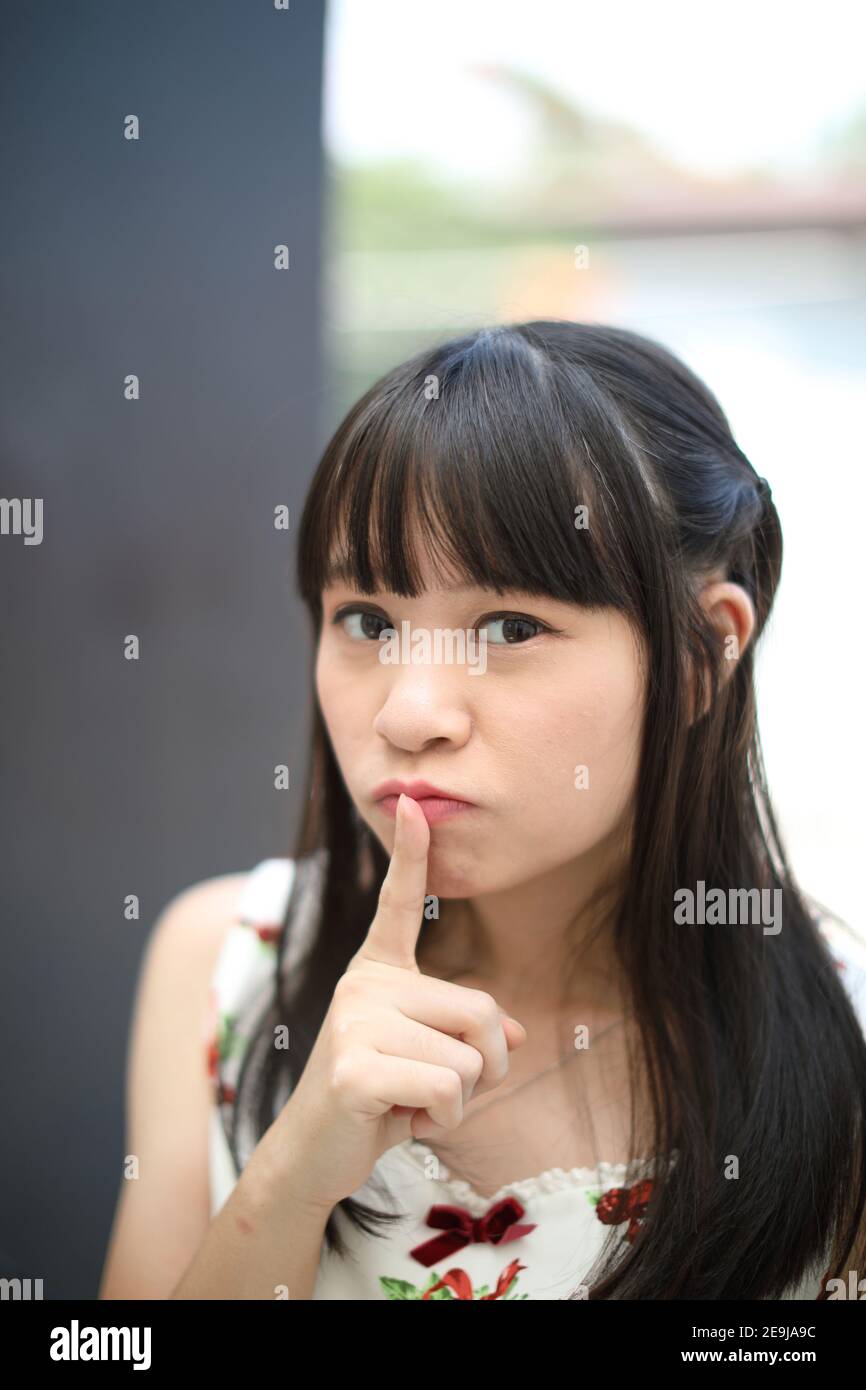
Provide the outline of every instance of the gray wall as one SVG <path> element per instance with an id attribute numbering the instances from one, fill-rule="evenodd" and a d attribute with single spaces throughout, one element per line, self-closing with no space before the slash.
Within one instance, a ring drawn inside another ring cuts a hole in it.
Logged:
<path id="1" fill-rule="evenodd" d="M 25 5 L 5 9 L 2 66 L 2 328 L 0 497 L 43 497 L 43 543 L 0 535 L 0 597 L 3 637 L 2 797 L 3 1025 L 0 1273 L 43 1278 L 45 1298 L 95 1297 L 122 1168 L 124 1071 L 132 994 L 143 949 L 154 919 L 170 895 L 204 876 L 247 868 L 262 856 L 287 852 L 299 811 L 309 673 L 306 621 L 292 588 L 295 534 L 273 530 L 273 507 L 286 502 L 295 521 L 322 441 L 319 320 L 322 177 L 320 130 L 323 3 L 293 1 L 289 12 L 227 0 L 90 0 L 68 5 Z M 272 768 L 281 761 L 293 769 L 291 791 L 274 791 Z M 122 905 L 129 892 L 141 896 L 141 921 L 125 921 Z M 124 660 L 123 639 L 133 632 L 141 641 L 141 660 Z M 273 269 L 273 246 L 290 246 L 291 270 Z M 122 397 L 127 372 L 141 377 L 141 400 Z M 127 114 L 141 117 L 140 140 L 122 138 Z"/>

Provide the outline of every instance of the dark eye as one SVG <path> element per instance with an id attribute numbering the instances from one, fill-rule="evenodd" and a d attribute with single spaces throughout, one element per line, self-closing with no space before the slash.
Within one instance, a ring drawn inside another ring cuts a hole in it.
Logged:
<path id="1" fill-rule="evenodd" d="M 502 624 L 504 640 L 501 644 L 494 640 L 492 645 L 519 645 L 545 630 L 542 624 L 534 620 L 515 614 L 500 614 L 491 616 L 478 623 L 481 628 L 489 625 Z"/>
<path id="2" fill-rule="evenodd" d="M 345 609 L 335 615 L 333 622 L 340 625 L 353 640 L 360 641 L 380 640 L 386 633 L 394 631 L 393 626 L 382 616 L 365 609 Z M 352 632 L 346 625 L 349 619 L 360 620 L 360 632 L 357 626 Z M 381 624 L 381 628 L 377 629 L 377 624 Z"/>
<path id="3" fill-rule="evenodd" d="M 394 634 L 396 630 L 386 617 L 365 608 L 354 607 L 339 610 L 332 619 L 333 624 L 340 626 L 351 640 L 360 643 L 382 640 L 386 635 Z M 480 619 L 476 627 L 484 628 L 500 624 L 502 628 L 501 639 L 487 637 L 493 645 L 522 645 L 540 633 L 550 630 L 543 623 L 516 613 L 499 613 Z"/>

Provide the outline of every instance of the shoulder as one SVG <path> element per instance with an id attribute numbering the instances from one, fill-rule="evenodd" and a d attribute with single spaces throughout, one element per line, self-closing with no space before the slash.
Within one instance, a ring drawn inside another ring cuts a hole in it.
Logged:
<path id="1" fill-rule="evenodd" d="M 294 861 L 290 858 L 269 858 L 261 861 L 250 869 L 204 879 L 186 887 L 169 900 L 154 923 L 153 936 L 194 954 L 217 956 L 232 925 L 242 923 L 278 924 L 284 913 L 294 874 Z"/>
<path id="2" fill-rule="evenodd" d="M 165 999 L 167 1008 L 187 1001 L 182 1015 L 198 1014 L 199 999 L 208 1013 L 212 1011 L 214 982 L 220 978 L 223 962 L 237 953 L 231 947 L 241 932 L 263 942 L 275 939 L 293 880 L 294 861 L 290 859 L 267 859 L 246 870 L 203 879 L 184 888 L 168 901 L 157 917 L 149 937 L 138 989 L 149 1005 L 154 994 Z"/>
<path id="3" fill-rule="evenodd" d="M 201 1039 L 207 1040 L 209 1074 L 214 1075 L 212 1048 L 214 1031 L 220 1012 L 237 1010 L 272 970 L 280 926 L 294 876 L 293 859 L 268 859 L 246 871 L 221 875 L 195 882 L 170 899 L 157 918 L 149 938 L 139 976 L 133 1038 L 133 1058 L 146 1057 L 145 1073 L 156 1076 L 173 1057 L 200 1058 Z"/>
<path id="4" fill-rule="evenodd" d="M 209 976 L 218 959 L 236 916 L 236 909 L 249 874 L 241 872 L 217 876 L 196 882 L 180 891 L 166 903 L 156 919 L 148 939 L 145 956 L 145 978 L 168 975 L 177 988 L 193 986 Z"/>
<path id="5" fill-rule="evenodd" d="M 166 903 L 154 924 L 153 937 L 183 939 L 215 948 L 234 918 L 238 901 L 249 878 L 249 872 L 236 872 L 212 877 L 196 882 L 181 890 Z"/>

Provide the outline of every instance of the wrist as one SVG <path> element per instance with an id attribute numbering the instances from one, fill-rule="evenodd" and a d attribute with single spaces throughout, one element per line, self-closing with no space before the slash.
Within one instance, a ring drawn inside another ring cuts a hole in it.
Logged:
<path id="1" fill-rule="evenodd" d="M 292 1216 L 324 1229 L 334 1205 L 316 1191 L 314 1164 L 307 1148 L 283 1110 L 263 1136 L 247 1165 L 247 1169 L 254 1165 L 254 1177 L 263 1199 L 276 1206 L 286 1208 Z"/>

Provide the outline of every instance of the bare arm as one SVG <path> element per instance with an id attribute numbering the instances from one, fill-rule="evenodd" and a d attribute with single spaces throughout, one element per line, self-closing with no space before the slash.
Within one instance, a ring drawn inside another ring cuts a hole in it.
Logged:
<path id="1" fill-rule="evenodd" d="M 313 1292 L 329 1209 L 304 1195 L 309 1167 L 292 1135 L 290 1113 L 286 1107 L 257 1145 L 227 1201 L 212 1220 L 210 1214 L 208 1143 L 213 1097 L 206 1066 L 204 1023 L 209 1014 L 209 992 L 217 957 L 235 913 L 245 874 L 208 880 L 189 889 L 170 902 L 155 924 L 140 973 L 127 1063 L 127 1158 L 137 1159 L 139 1176 L 123 1178 L 99 1295 L 101 1299 L 309 1299 Z"/>
<path id="2" fill-rule="evenodd" d="M 208 1131 L 212 1092 L 205 1061 L 204 1027 L 208 1012 L 210 981 L 246 875 L 238 874 L 212 879 L 189 888 L 168 904 L 153 928 L 140 970 L 127 1058 L 125 1166 L 137 1159 L 138 1176 L 123 1176 L 99 1292 L 100 1299 L 167 1299 L 202 1242 L 209 1225 Z"/>
<path id="3" fill-rule="evenodd" d="M 293 1155 L 299 1151 L 293 1140 L 288 1108 L 283 1110 L 256 1146 L 231 1194 L 211 1223 L 192 1264 L 170 1297 L 177 1299 L 276 1299 L 307 1300 L 312 1298 L 329 1210 L 304 1198 L 304 1160 L 293 1163 Z"/>

